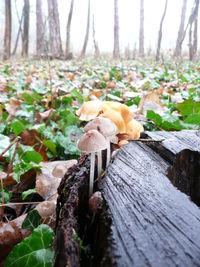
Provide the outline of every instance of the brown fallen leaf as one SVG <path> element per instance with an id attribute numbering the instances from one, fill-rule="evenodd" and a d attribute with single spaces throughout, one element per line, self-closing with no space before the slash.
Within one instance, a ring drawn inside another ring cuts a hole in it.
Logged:
<path id="1" fill-rule="evenodd" d="M 21 226 L 26 216 L 27 215 L 23 215 L 8 223 L 6 223 L 0 222 L 0 259 L 3 260 L 9 253 L 12 250 L 13 246 L 20 242 L 22 242 L 20 241 L 31 233 L 27 230 L 22 229 Z"/>
<path id="2" fill-rule="evenodd" d="M 21 106 L 22 101 L 14 98 L 11 98 L 10 101 L 10 103 L 5 104 L 5 108 L 9 114 L 9 115 L 14 116 L 19 109 L 20 109 L 20 104 Z"/>
<path id="3" fill-rule="evenodd" d="M 109 81 L 108 83 L 107 81 L 106 88 L 113 89 L 116 87 L 116 83 L 111 81 Z"/>
<path id="4" fill-rule="evenodd" d="M 36 112 L 35 115 L 36 122 L 45 121 L 47 121 L 55 110 L 54 109 L 50 109 L 44 112 Z"/>
<path id="5" fill-rule="evenodd" d="M 3 94 L 9 94 L 9 90 L 8 86 L 6 82 L 2 83 L 1 81 L 0 86 L 0 93 Z"/>
<path id="6" fill-rule="evenodd" d="M 25 130 L 20 134 L 21 140 L 21 142 L 23 145 L 34 146 L 35 151 L 41 154 L 43 158 L 43 161 L 48 161 L 48 158 L 46 152 L 46 148 L 43 144 L 42 142 L 42 138 L 40 134 L 35 130 Z"/>
<path id="7" fill-rule="evenodd" d="M 51 200 L 53 196 L 57 195 L 57 189 L 60 183 L 62 177 L 60 173 L 64 173 L 78 161 L 74 160 L 70 160 L 68 161 L 62 161 L 46 162 L 42 162 L 40 163 L 41 169 L 41 173 L 37 174 L 36 179 L 36 187 L 37 191 L 44 199 L 48 199 Z M 61 164 L 65 167 L 61 169 L 58 165 L 60 166 Z M 56 174 L 57 176 L 54 175 Z"/>
<path id="8" fill-rule="evenodd" d="M 31 234 L 31 232 L 25 229 L 22 229 L 22 224 L 27 214 L 24 214 L 7 223 L 0 222 L 0 266 L 3 266 L 3 262 L 5 258 L 17 243 L 21 242 L 24 238 Z M 42 202 L 35 207 L 35 208 L 40 214 L 42 218 L 42 223 L 48 224 L 52 229 L 55 229 L 56 215 L 56 197 L 54 197 L 54 199 L 50 201 L 46 201 Z"/>

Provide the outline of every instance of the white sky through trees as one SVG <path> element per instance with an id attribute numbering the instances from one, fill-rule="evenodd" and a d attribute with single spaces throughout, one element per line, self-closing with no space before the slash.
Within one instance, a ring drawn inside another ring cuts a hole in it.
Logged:
<path id="1" fill-rule="evenodd" d="M 91 0 L 91 27 L 92 25 L 92 13 L 95 17 L 96 37 L 101 52 L 112 52 L 113 48 L 113 0 Z M 120 48 L 123 53 L 125 48 L 128 44 L 131 51 L 135 45 L 138 49 L 139 29 L 139 12 L 140 0 L 119 0 L 119 14 L 120 36 Z M 159 25 L 164 8 L 165 0 L 145 0 L 145 20 L 144 24 L 145 30 L 145 51 L 151 46 L 154 51 L 156 48 Z M 167 49 L 174 48 L 176 41 L 179 24 L 182 5 L 182 0 L 169 0 L 167 12 L 163 27 L 162 49 Z M 83 44 L 86 27 L 87 9 L 87 4 L 88 0 L 74 0 L 74 10 L 71 28 L 71 42 L 72 50 L 78 53 L 80 53 Z M 61 32 L 63 47 L 65 44 L 67 19 L 71 0 L 58 0 L 60 17 Z M 30 52 L 34 52 L 35 48 L 35 0 L 30 0 L 31 7 L 30 28 Z M 1 51 L 4 31 L 4 1 L 0 0 L 1 20 L 0 30 L 1 34 Z M 13 41 L 15 40 L 18 27 L 14 3 L 16 0 L 12 0 L 13 26 Z M 89 53 L 93 51 L 92 32 L 90 28 L 90 36 L 88 48 Z M 188 0 L 186 23 L 192 7 L 193 0 Z M 24 0 L 17 0 L 18 8 L 20 15 Z M 42 0 L 43 3 L 44 13 L 47 14 L 47 0 Z M 184 49 L 187 49 L 188 36 L 187 34 L 184 44 Z"/>

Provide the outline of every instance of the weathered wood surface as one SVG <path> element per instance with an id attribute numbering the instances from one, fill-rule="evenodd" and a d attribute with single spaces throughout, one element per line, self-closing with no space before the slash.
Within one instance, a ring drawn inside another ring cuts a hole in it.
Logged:
<path id="1" fill-rule="evenodd" d="M 154 267 L 173 266 L 189 267 L 200 266 L 200 210 L 186 195 L 175 188 L 168 179 L 166 175 L 169 163 L 162 158 L 149 147 L 144 144 L 130 143 L 121 149 L 114 160 L 107 170 L 101 186 L 103 195 L 107 203 L 110 216 L 112 220 L 111 227 L 111 232 L 108 238 L 108 254 L 112 263 L 110 266 L 125 267 L 139 267 L 150 266 Z M 166 146 L 176 153 L 188 147 L 182 146 L 182 142 L 178 141 L 177 149 L 173 150 L 174 145 L 170 140 L 169 144 L 165 142 Z M 199 149 L 199 144 L 197 140 L 193 142 L 190 138 L 188 145 L 193 146 Z M 158 134 L 159 138 L 163 138 L 165 134 Z M 106 266 L 99 263 L 99 266 Z M 170 138 L 174 138 L 175 133 Z"/>
<path id="2" fill-rule="evenodd" d="M 163 139 L 162 143 L 150 143 L 149 146 L 159 154 L 166 160 L 172 164 L 168 171 L 168 176 L 175 187 L 176 186 L 180 190 L 190 196 L 195 203 L 200 206 L 200 143 L 200 131 L 191 131 L 171 132 L 167 132 L 161 131 L 159 132 L 147 132 L 147 135 L 154 140 L 159 140 Z"/>
<path id="3" fill-rule="evenodd" d="M 167 132 L 163 131 L 153 132 L 147 132 L 146 134 L 154 140 L 163 140 L 161 144 L 159 145 L 158 143 L 154 144 L 152 142 L 151 147 L 156 151 L 163 157 L 168 160 L 172 162 L 173 162 L 174 158 L 175 155 L 181 151 L 185 149 L 189 149 L 193 151 L 200 151 L 200 131 L 189 131 L 183 130 L 185 131 L 175 132 Z"/>

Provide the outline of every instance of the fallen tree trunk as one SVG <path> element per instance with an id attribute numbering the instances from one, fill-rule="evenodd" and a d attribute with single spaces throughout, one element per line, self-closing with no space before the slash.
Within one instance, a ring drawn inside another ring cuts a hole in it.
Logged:
<path id="1" fill-rule="evenodd" d="M 112 220 L 109 245 L 110 252 L 109 255 L 112 261 L 112 266 L 195 266 L 199 266 L 200 258 L 200 236 L 197 234 L 200 230 L 200 209 L 171 184 L 165 173 L 168 167 L 168 163 L 148 147 L 142 144 L 131 143 L 122 149 L 121 149 L 114 161 L 107 170 L 102 186 L 103 195 L 108 205 Z"/>
<path id="2" fill-rule="evenodd" d="M 189 195 L 196 201 L 194 196 L 199 196 L 200 162 L 200 144 L 198 132 L 186 132 L 172 133 L 159 132 L 147 134 L 153 138 L 159 140 L 164 138 L 163 143 L 151 142 L 143 144 L 139 142 L 131 142 L 120 150 L 107 169 L 101 185 L 101 190 L 105 201 L 99 214 L 91 225 L 91 219 L 88 219 L 88 186 L 89 162 L 87 157 L 82 157 L 77 165 L 71 168 L 63 179 L 58 190 L 59 196 L 57 206 L 56 255 L 55 266 L 93 266 L 97 267 L 114 266 L 199 266 L 200 258 L 200 238 L 198 234 L 200 230 L 200 210 L 185 194 L 178 190 L 176 186 Z M 80 244 L 84 246 L 89 244 L 91 249 L 90 261 L 79 261 L 82 257 Z M 75 238 L 74 232 L 83 240 Z M 169 181 L 168 173 L 175 186 Z M 197 152 L 192 150 L 192 146 L 196 148 Z"/>
<path id="3" fill-rule="evenodd" d="M 147 135 L 153 139 L 158 140 L 162 139 L 164 140 L 161 144 L 150 143 L 149 146 L 159 154 L 163 158 L 169 162 L 172 166 L 168 170 L 168 176 L 173 184 L 177 188 L 191 197 L 191 200 L 195 202 L 200 207 L 200 147 L 200 131 L 192 131 L 170 132 L 162 132 L 148 132 Z"/>

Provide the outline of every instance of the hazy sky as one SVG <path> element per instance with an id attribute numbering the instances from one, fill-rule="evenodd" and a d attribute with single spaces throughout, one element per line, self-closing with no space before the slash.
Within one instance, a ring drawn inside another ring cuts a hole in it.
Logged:
<path id="1" fill-rule="evenodd" d="M 105 51 L 112 52 L 113 48 L 113 4 L 114 0 L 91 0 L 91 23 L 92 21 L 92 16 L 94 13 L 96 36 L 101 51 Z M 119 14 L 120 36 L 120 47 L 123 52 L 124 48 L 129 45 L 130 49 L 134 49 L 135 43 L 138 48 L 139 30 L 139 10 L 140 0 L 119 0 Z M 159 26 L 165 3 L 165 0 L 144 0 L 145 10 L 145 48 L 148 49 L 150 45 L 152 49 L 155 49 L 157 41 Z M 162 48 L 173 48 L 175 45 L 180 19 L 181 9 L 183 0 L 168 0 L 168 7 L 166 17 L 163 26 L 163 33 Z M 79 52 L 81 49 L 83 44 L 86 27 L 87 11 L 87 4 L 88 0 L 74 0 L 74 11 L 72 20 L 71 39 L 72 43 L 71 44 L 74 51 Z M 66 31 L 66 24 L 71 0 L 58 0 L 60 17 L 61 31 L 63 45 L 65 45 Z M 31 17 L 30 22 L 31 28 L 30 33 L 33 50 L 35 47 L 35 4 L 36 0 L 30 0 L 31 6 Z M 13 25 L 13 30 L 16 35 L 18 28 L 18 24 L 16 19 L 14 2 L 16 0 L 12 0 L 14 20 Z M 194 0 L 188 0 L 187 13 L 186 22 L 187 20 Z M 88 50 L 93 51 L 92 32 L 92 27 L 91 29 Z M 17 0 L 18 9 L 20 13 L 24 0 Z M 43 4 L 44 14 L 47 13 L 47 0 L 42 0 Z M 1 36 L 1 41 L 3 36 L 3 27 L 1 22 L 0 28 Z M 4 12 L 3 3 L 4 1 L 0 0 L 1 4 L 1 12 Z M 184 47 L 187 48 L 188 36 L 186 36 Z M 3 16 L 1 14 L 1 21 L 4 22 Z"/>

